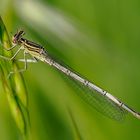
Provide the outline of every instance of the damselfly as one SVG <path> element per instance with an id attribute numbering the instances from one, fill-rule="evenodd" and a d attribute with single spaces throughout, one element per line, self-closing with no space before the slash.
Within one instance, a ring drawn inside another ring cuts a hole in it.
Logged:
<path id="1" fill-rule="evenodd" d="M 137 118 L 140 119 L 140 113 L 137 112 L 132 109 L 122 102 L 112 95 L 106 91 L 97 86 L 81 76 L 72 70 L 59 63 L 53 59 L 43 47 L 39 45 L 24 38 L 23 39 L 23 35 L 26 33 L 24 31 L 20 30 L 14 35 L 12 39 L 13 47 L 12 47 L 6 50 L 11 50 L 17 46 L 19 46 L 19 48 L 15 54 L 14 53 L 13 57 L 9 58 L 1 55 L 0 57 L 7 60 L 11 60 L 15 59 L 15 58 L 20 51 L 20 50 L 24 50 L 24 59 L 22 59 L 18 60 L 24 62 L 25 66 L 24 69 L 19 70 L 18 72 L 22 72 L 26 70 L 27 68 L 27 63 L 30 62 L 37 62 L 37 60 L 43 61 L 44 62 L 54 67 L 68 77 L 74 81 L 79 85 L 85 89 L 86 89 L 84 93 L 81 94 L 82 98 L 89 104 L 93 107 L 94 107 L 99 111 L 103 112 L 106 115 L 117 120 L 118 120 L 122 119 L 125 113 L 128 112 L 130 113 Z M 26 58 L 26 54 L 30 54 L 31 55 L 33 59 L 28 59 Z M 15 72 L 10 72 L 10 74 L 14 73 Z"/>

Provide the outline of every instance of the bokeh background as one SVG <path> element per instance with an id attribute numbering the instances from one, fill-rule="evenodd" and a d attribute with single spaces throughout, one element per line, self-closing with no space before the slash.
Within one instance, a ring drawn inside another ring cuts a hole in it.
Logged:
<path id="1" fill-rule="evenodd" d="M 74 69 L 104 89 L 108 91 L 135 109 L 140 111 L 140 28 L 140 0 L 134 0 L 66 0 L 26 0 L 22 1 L 18 0 L 0 0 L 0 14 L 2 17 L 10 35 L 12 36 L 18 29 L 23 29 L 26 33 L 26 38 L 43 45 L 48 51 L 53 56 Z M 74 87 L 74 85 L 68 82 L 57 72 L 49 66 L 41 62 L 34 64 L 29 64 L 28 69 L 23 75 L 28 92 L 29 102 L 29 109 L 31 125 L 31 139 L 36 140 L 109 140 L 126 140 L 139 139 L 140 121 L 128 114 L 123 122 L 118 122 L 110 119 L 93 109 L 75 94 L 80 91 Z M 9 108 L 7 99 L 4 93 L 0 89 L 0 139 L 5 140 L 12 140 L 20 139 L 20 133 L 12 116 Z M 19 64 L 21 68 L 24 65 Z"/>

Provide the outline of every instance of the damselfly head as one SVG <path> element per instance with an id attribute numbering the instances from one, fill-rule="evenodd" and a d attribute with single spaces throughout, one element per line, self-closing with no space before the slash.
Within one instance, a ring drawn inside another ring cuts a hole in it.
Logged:
<path id="1" fill-rule="evenodd" d="M 21 30 L 17 32 L 12 38 L 12 43 L 14 44 L 18 44 L 20 40 L 25 33 L 25 32 Z"/>

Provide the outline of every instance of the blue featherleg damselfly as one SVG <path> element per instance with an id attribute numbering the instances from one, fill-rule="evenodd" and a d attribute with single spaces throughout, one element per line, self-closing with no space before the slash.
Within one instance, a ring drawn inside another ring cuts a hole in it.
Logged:
<path id="1" fill-rule="evenodd" d="M 12 41 L 13 45 L 11 48 L 7 49 L 7 51 L 11 50 L 17 46 L 20 46 L 15 54 L 10 58 L 0 55 L 0 59 L 1 58 L 8 60 L 12 60 L 15 59 L 15 58 L 20 51 L 20 50 L 24 50 L 24 59 L 20 59 L 18 60 L 24 62 L 24 69 L 17 70 L 19 71 L 17 72 L 22 72 L 26 70 L 27 68 L 27 63 L 30 62 L 36 62 L 39 60 L 44 62 L 54 67 L 58 70 L 60 71 L 68 77 L 74 80 L 77 84 L 81 86 L 82 85 L 85 90 L 85 92 L 80 95 L 85 101 L 93 107 L 102 112 L 107 116 L 108 116 L 111 118 L 118 120 L 122 119 L 125 113 L 128 112 L 132 114 L 135 117 L 139 119 L 140 119 L 140 113 L 137 112 L 129 107 L 121 101 L 106 91 L 97 86 L 82 76 L 81 76 L 72 70 L 59 63 L 52 58 L 45 49 L 45 48 L 40 45 L 37 44 L 22 37 L 25 33 L 24 31 L 20 30 L 13 36 Z M 26 54 L 30 54 L 33 58 L 34 59 L 28 59 L 26 58 Z M 10 75 L 14 73 L 15 72 L 10 72 Z"/>

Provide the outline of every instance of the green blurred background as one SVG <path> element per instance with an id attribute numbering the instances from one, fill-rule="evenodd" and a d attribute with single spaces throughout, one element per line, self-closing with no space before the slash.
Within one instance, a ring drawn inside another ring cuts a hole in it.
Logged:
<path id="1" fill-rule="evenodd" d="M 26 33 L 26 38 L 41 44 L 56 58 L 65 63 L 104 89 L 108 91 L 135 109 L 140 111 L 140 72 L 140 38 L 140 0 L 84 0 L 40 0 L 32 1 L 26 0 L 22 1 L 18 0 L 0 0 L 0 14 L 2 17 L 10 35 L 12 35 L 19 29 L 24 29 Z M 127 115 L 125 121 L 120 123 L 110 119 L 92 109 L 75 94 L 80 91 L 71 84 L 66 82 L 65 78 L 49 66 L 41 62 L 35 64 L 29 64 L 28 70 L 23 74 L 28 92 L 29 100 L 29 109 L 31 124 L 31 139 L 36 140 L 112 140 L 126 140 L 139 139 L 140 121 L 136 119 L 131 115 Z M 20 133 L 11 114 L 5 94 L 0 90 L 0 140 L 12 140 L 20 139 Z M 24 65 L 20 64 L 21 68 Z"/>

